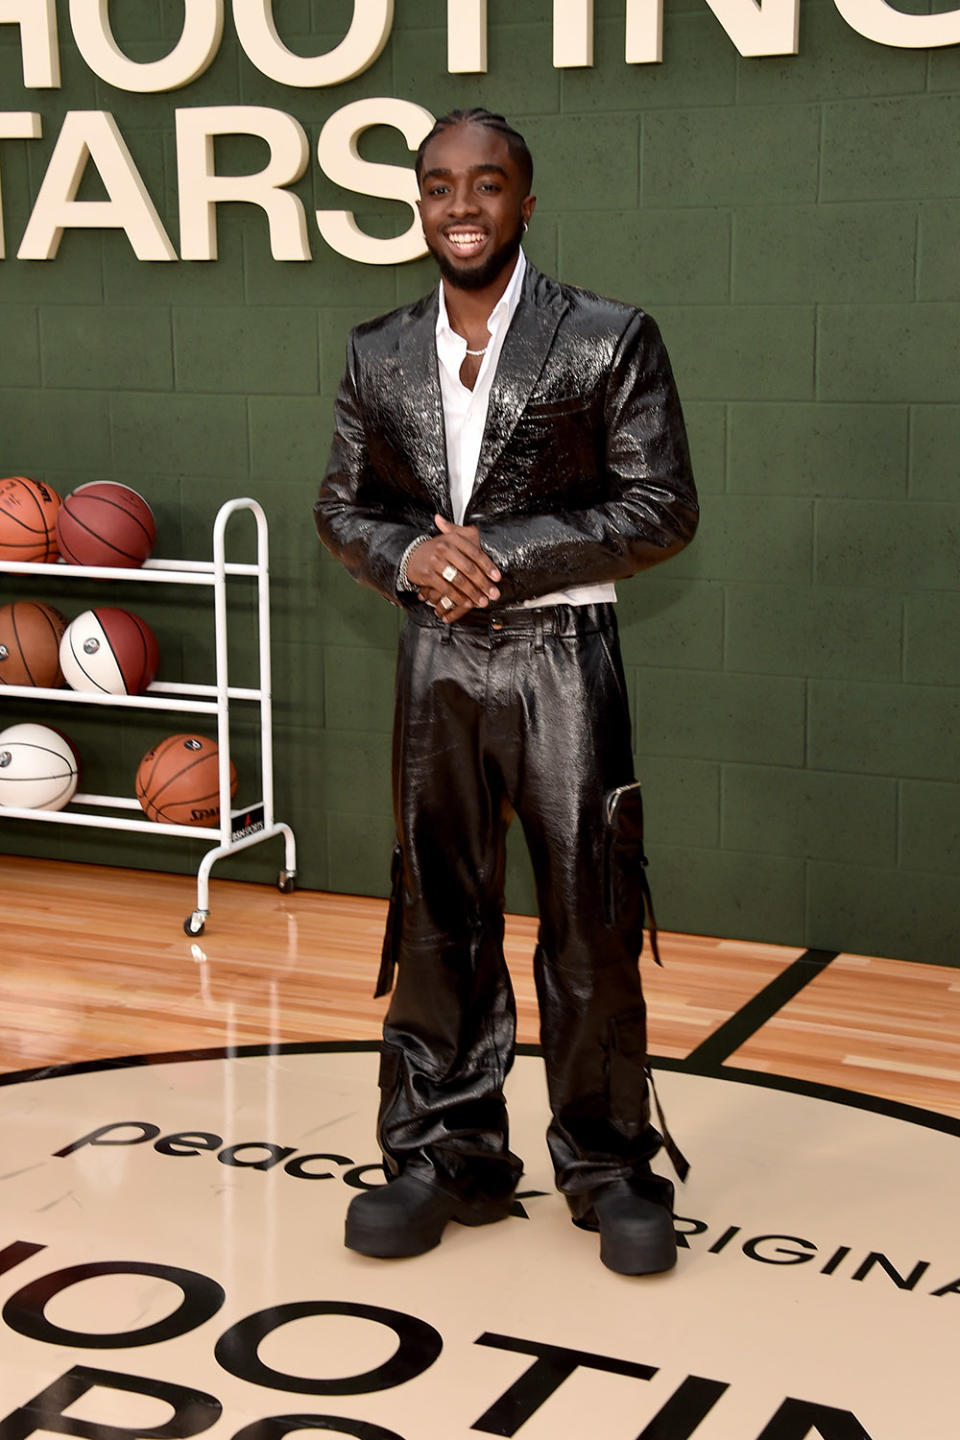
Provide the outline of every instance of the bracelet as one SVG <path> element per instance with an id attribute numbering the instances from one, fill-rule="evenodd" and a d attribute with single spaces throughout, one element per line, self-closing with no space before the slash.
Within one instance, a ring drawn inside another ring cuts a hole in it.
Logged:
<path id="1" fill-rule="evenodd" d="M 401 558 L 397 573 L 396 588 L 398 592 L 408 591 L 416 591 L 418 586 L 410 582 L 407 573 L 408 562 L 413 552 L 419 545 L 432 538 L 429 534 L 424 534 L 417 537 L 408 545 Z"/>

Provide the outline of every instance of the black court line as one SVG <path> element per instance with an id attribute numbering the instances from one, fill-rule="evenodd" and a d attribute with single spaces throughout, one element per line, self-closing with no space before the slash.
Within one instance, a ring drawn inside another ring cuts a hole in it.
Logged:
<path id="1" fill-rule="evenodd" d="M 807 950 L 686 1056 L 681 1068 L 705 1075 L 715 1074 L 717 1070 L 733 1053 L 759 1030 L 791 999 L 822 972 L 837 956 L 838 952 L 822 950 Z"/>
<path id="2" fill-rule="evenodd" d="M 315 1054 L 377 1053 L 381 1047 L 378 1040 L 345 1041 L 341 1040 L 245 1044 L 232 1047 L 211 1047 L 82 1061 L 0 1073 L 0 1088 L 40 1081 L 56 1080 L 100 1072 L 194 1062 Z M 883 1115 L 960 1139 L 960 1118 L 885 1098 L 815 1082 L 763 1072 L 718 1065 L 715 1071 L 692 1071 L 686 1059 L 650 1056 L 651 1067 L 658 1071 L 702 1074 L 704 1078 L 782 1091 Z M 518 1043 L 516 1055 L 542 1059 L 542 1047 L 533 1043 Z"/>
<path id="3" fill-rule="evenodd" d="M 766 1071 L 757 1071 L 731 1066 L 717 1066 L 715 1070 L 691 1071 L 686 1061 L 668 1057 L 650 1057 L 650 1064 L 655 1071 L 699 1074 L 704 1078 L 794 1094 L 888 1117 L 960 1138 L 960 1117 L 929 1110 L 922 1107 L 872 1094 L 850 1090 L 824 1083 L 780 1075 Z"/>

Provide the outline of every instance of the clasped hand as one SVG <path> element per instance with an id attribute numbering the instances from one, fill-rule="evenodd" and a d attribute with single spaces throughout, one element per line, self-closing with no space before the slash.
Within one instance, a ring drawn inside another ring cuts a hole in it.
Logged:
<path id="1" fill-rule="evenodd" d="M 457 525 L 436 514 L 434 521 L 441 533 L 418 545 L 410 555 L 407 572 L 409 580 L 417 586 L 420 600 L 432 606 L 437 616 L 446 623 L 452 623 L 474 608 L 485 608 L 501 594 L 495 583 L 502 577 L 498 567 L 482 548 L 477 527 Z"/>

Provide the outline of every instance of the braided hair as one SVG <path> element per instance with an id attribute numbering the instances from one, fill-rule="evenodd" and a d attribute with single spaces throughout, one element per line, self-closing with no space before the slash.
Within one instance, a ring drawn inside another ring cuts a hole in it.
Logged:
<path id="1" fill-rule="evenodd" d="M 421 143 L 416 154 L 415 172 L 419 184 L 423 172 L 425 151 L 432 139 L 447 128 L 464 124 L 477 124 L 496 131 L 506 139 L 511 156 L 518 166 L 528 193 L 532 186 L 533 176 L 533 159 L 523 136 L 508 123 L 504 116 L 490 111 L 481 106 L 467 109 L 457 108 L 436 120 L 434 126 Z"/>

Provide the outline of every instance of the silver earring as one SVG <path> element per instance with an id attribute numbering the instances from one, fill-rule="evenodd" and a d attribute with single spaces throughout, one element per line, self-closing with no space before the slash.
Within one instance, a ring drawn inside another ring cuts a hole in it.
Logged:
<path id="1" fill-rule="evenodd" d="M 523 232 L 526 233 L 528 229 L 528 224 L 525 220 L 523 223 Z"/>

